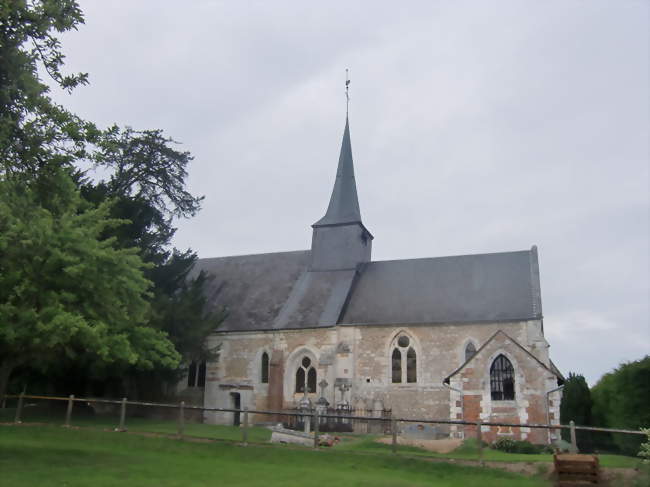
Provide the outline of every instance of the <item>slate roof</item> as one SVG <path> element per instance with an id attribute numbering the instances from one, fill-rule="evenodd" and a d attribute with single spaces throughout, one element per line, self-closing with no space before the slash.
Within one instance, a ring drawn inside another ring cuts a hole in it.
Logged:
<path id="1" fill-rule="evenodd" d="M 310 251 L 301 251 L 203 259 L 197 261 L 195 271 L 204 270 L 214 277 L 208 287 L 209 303 L 216 308 L 226 307 L 229 314 L 219 331 L 246 331 L 327 327 L 337 325 L 372 325 L 487 322 L 538 319 L 542 317 L 537 249 L 523 251 L 404 260 L 380 261 L 360 265 L 356 271 L 309 271 Z"/>
<path id="2" fill-rule="evenodd" d="M 335 182 L 326 214 L 318 221 L 313 226 L 335 225 L 345 223 L 361 223 L 361 217 L 355 178 L 350 137 L 349 122 L 346 116 L 346 121 L 337 170 Z"/>

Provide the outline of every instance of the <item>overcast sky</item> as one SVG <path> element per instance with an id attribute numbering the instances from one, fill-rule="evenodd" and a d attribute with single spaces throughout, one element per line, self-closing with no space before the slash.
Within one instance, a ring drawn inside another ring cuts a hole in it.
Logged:
<path id="1" fill-rule="evenodd" d="M 621 362 L 638 359 L 650 352 L 649 293 L 649 138 L 648 53 L 649 2 L 641 0 L 581 1 L 329 2 L 103 1 L 81 1 L 87 24 L 63 39 L 69 70 L 89 72 L 91 84 L 68 96 L 57 93 L 55 97 L 78 114 L 105 126 L 114 122 L 140 129 L 162 128 L 196 156 L 190 168 L 189 188 L 206 199 L 198 217 L 179 223 L 175 246 L 195 249 L 201 257 L 306 249 L 310 247 L 311 225 L 325 213 L 335 174 L 345 115 L 344 77 L 347 66 L 351 75 L 350 127 L 360 203 L 365 226 L 374 234 L 373 260 L 380 260 L 494 252 L 539 248 L 545 328 L 553 360 L 563 372 L 583 372 L 591 384 Z"/>

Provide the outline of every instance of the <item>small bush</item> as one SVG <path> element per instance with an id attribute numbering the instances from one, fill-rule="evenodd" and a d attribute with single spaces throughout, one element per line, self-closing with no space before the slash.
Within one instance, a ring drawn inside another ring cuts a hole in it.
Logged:
<path id="1" fill-rule="evenodd" d="M 508 453 L 514 453 L 516 441 L 510 438 L 505 437 L 501 437 L 491 444 L 490 447 L 493 449 L 501 451 Z"/>
<path id="2" fill-rule="evenodd" d="M 532 454 L 552 453 L 552 449 L 547 445 L 535 445 L 527 441 L 517 440 L 505 437 L 500 438 L 490 445 L 490 448 L 508 453 Z"/>

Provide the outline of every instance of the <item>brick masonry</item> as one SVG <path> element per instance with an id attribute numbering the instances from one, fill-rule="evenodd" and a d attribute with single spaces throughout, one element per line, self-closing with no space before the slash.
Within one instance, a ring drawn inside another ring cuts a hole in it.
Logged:
<path id="1" fill-rule="evenodd" d="M 234 394 L 240 394 L 242 407 L 265 409 L 295 408 L 304 394 L 295 394 L 295 373 L 301 360 L 306 356 L 317 366 L 318 383 L 324 378 L 328 384 L 323 394 L 332 406 L 345 401 L 355 408 L 374 409 L 392 409 L 394 416 L 435 419 L 496 420 L 518 423 L 530 422 L 543 423 L 559 417 L 559 392 L 553 393 L 547 402 L 547 392 L 557 387 L 556 378 L 549 370 L 548 345 L 543 336 L 539 320 L 522 322 L 393 326 L 338 326 L 330 328 L 216 334 L 210 338 L 211 345 L 221 344 L 220 360 L 209 364 L 203 403 L 209 407 L 233 407 Z M 515 401 L 492 401 L 490 397 L 489 368 L 498 353 L 503 353 L 512 361 L 515 371 Z M 416 353 L 417 382 L 395 384 L 391 383 L 391 353 L 399 335 L 407 335 Z M 484 428 L 483 437 L 491 441 L 502 435 L 543 443 L 550 439 L 546 430 Z M 466 366 L 451 377 L 448 386 L 442 382 L 465 362 L 465 346 L 471 341 L 480 351 Z M 271 359 L 268 385 L 261 383 L 261 356 L 265 351 Z M 232 415 L 225 413 L 206 413 L 206 421 L 213 423 L 232 423 Z M 475 428 L 438 428 L 457 437 L 475 436 Z M 333 385 L 348 381 L 351 388 L 343 393 Z M 307 395 L 313 403 L 320 395 L 320 389 Z M 269 422 L 272 418 L 260 416 L 251 418 L 256 422 Z M 497 334 L 484 348 L 480 349 L 499 329 L 508 334 Z"/>

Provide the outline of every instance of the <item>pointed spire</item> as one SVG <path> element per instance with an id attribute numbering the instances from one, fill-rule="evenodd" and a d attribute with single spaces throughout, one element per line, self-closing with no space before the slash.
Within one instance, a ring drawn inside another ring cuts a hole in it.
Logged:
<path id="1" fill-rule="evenodd" d="M 326 215 L 312 226 L 318 226 L 333 225 L 347 223 L 361 223 L 361 218 L 356 186 L 350 138 L 349 124 L 347 115 L 335 183 Z"/>

